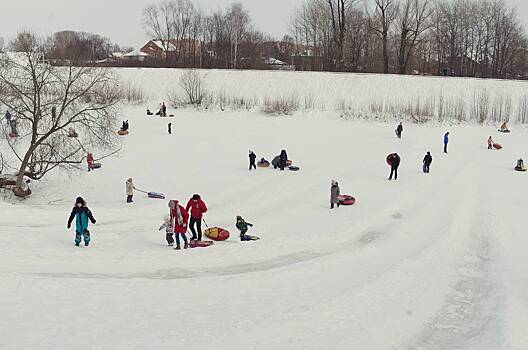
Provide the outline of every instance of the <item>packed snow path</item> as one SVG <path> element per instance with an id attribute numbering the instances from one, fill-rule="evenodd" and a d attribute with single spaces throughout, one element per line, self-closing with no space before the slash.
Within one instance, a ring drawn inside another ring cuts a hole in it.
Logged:
<path id="1" fill-rule="evenodd" d="M 184 349 L 528 349 L 528 313 L 526 252 L 528 240 L 522 224 L 528 203 L 525 174 L 512 171 L 517 157 L 528 159 L 527 132 L 520 129 L 509 135 L 499 135 L 490 127 L 451 127 L 450 154 L 442 154 L 442 137 L 447 127 L 406 125 L 402 140 L 395 139 L 392 125 L 303 117 L 273 118 L 250 114 L 204 113 L 188 112 L 171 119 L 147 118 L 140 109 L 130 109 L 123 118 L 130 120 L 131 134 L 123 139 L 123 150 L 118 157 L 103 160 L 103 168 L 92 173 L 57 174 L 33 188 L 36 196 L 22 203 L 0 202 L 0 349 Z M 230 229 L 231 240 L 206 249 L 175 251 L 165 246 L 164 233 L 157 230 L 167 209 L 167 201 L 152 200 L 138 192 L 132 205 L 125 204 L 125 180 L 131 176 L 138 188 L 162 192 L 185 203 L 193 193 L 200 193 L 209 206 L 206 223 Z M 66 231 L 66 220 L 77 195 L 85 197 L 98 222 L 91 228 L 93 243 L 88 249 L 73 246 L 74 231 Z M 247 170 L 247 153 L 250 149 L 270 160 L 284 147 L 302 171 L 281 173 L 270 169 Z M 342 191 L 358 198 L 356 206 L 328 210 L 330 179 L 338 179 Z M 243 243 L 236 241 L 235 215 L 241 215 L 256 226 L 248 233 L 259 235 L 262 241 Z M 403 157 L 397 182 L 389 182 L 385 155 L 396 151 Z M 435 157 L 429 175 L 421 174 L 421 160 L 427 150 Z M 506 147 L 500 151 L 487 151 L 486 139 L 491 134 Z M 166 123 L 173 122 L 173 135 L 166 134 Z"/>

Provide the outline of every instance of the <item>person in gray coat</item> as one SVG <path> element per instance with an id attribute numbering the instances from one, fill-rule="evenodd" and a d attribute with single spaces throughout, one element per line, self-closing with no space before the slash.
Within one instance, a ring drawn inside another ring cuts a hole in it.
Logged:
<path id="1" fill-rule="evenodd" d="M 133 185 L 133 180 L 134 179 L 130 178 L 126 181 L 126 187 L 127 203 L 132 203 L 133 201 L 133 196 L 135 188 L 134 183 Z"/>
<path id="2" fill-rule="evenodd" d="M 340 190 L 338 182 L 334 180 L 332 180 L 331 185 L 331 194 L 330 199 L 331 205 L 330 209 L 333 209 L 336 203 L 338 208 L 340 205 L 338 197 L 340 194 Z"/>

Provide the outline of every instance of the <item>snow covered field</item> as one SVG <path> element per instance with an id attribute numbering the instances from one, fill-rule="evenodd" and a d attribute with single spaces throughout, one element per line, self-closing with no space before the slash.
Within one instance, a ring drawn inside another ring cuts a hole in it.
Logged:
<path id="1" fill-rule="evenodd" d="M 518 157 L 528 158 L 528 131 L 517 127 L 511 135 L 498 135 L 496 127 L 464 126 L 406 125 L 402 140 L 395 139 L 393 124 L 341 120 L 331 114 L 299 113 L 292 117 L 268 117 L 256 112 L 213 112 L 177 111 L 175 118 L 146 117 L 143 107 L 129 107 L 120 118 L 130 120 L 131 134 L 123 139 L 123 150 L 117 157 L 104 159 L 102 170 L 70 174 L 56 173 L 32 188 L 36 195 L 22 203 L 0 201 L 0 349 L 459 349 L 528 349 L 528 266 L 526 258 L 528 240 L 523 222 L 528 207 L 527 174 L 512 171 Z M 206 223 L 230 229 L 233 238 L 209 248 L 178 251 L 168 248 L 158 228 L 168 210 L 167 202 L 150 199 L 138 192 L 132 205 L 125 204 L 125 179 L 133 177 L 137 188 L 162 192 L 185 203 L 193 193 L 200 193 L 209 206 Z M 75 196 L 84 196 L 96 219 L 90 248 L 73 246 L 74 230 L 66 231 L 66 224 Z M 247 170 L 247 153 L 250 148 L 260 157 L 272 158 L 284 147 L 301 172 L 280 172 L 269 169 Z M 342 192 L 354 195 L 359 200 L 355 206 L 328 210 L 330 179 L 339 180 Z M 248 232 L 262 237 L 259 242 L 238 242 L 234 216 L 241 215 L 256 226 Z M 389 182 L 385 155 L 396 151 L 403 157 L 397 182 Z M 431 151 L 434 159 L 430 175 L 421 174 L 421 161 L 426 151 Z M 486 150 L 486 139 L 490 134 L 505 147 L 500 151 Z M 450 154 L 442 154 L 442 136 L 447 129 L 451 132 Z M 168 121 L 173 122 L 173 136 L 165 132 Z M 160 95 L 169 87 L 159 86 Z M 147 88 L 153 95 L 157 85 Z"/>

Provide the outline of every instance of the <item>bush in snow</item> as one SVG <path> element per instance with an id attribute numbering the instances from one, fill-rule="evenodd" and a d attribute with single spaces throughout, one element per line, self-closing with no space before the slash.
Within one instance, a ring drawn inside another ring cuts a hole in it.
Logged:
<path id="1" fill-rule="evenodd" d="M 198 106 L 202 105 L 207 97 L 210 102 L 212 100 L 212 96 L 207 93 L 205 78 L 198 70 L 191 69 L 193 70 L 186 70 L 180 77 L 179 85 L 183 93 L 184 94 L 169 95 L 169 100 L 175 107 L 180 106 L 189 105 Z"/>
<path id="2" fill-rule="evenodd" d="M 131 83 L 132 82 L 127 82 L 120 88 L 120 92 L 122 100 L 129 102 L 127 103 L 138 105 L 144 103 L 146 100 L 146 96 L 144 91 L 142 87 L 136 85 Z"/>
<path id="3" fill-rule="evenodd" d="M 263 104 L 263 111 L 268 114 L 285 115 L 290 115 L 299 109 L 299 102 L 297 96 L 291 95 L 287 97 L 283 96 L 271 98 L 265 98 Z"/>

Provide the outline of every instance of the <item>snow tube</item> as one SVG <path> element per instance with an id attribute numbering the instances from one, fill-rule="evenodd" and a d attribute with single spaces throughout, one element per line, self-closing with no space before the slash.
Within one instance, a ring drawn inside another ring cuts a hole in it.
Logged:
<path id="1" fill-rule="evenodd" d="M 337 197 L 338 200 L 340 205 L 344 205 L 346 206 L 355 204 L 356 200 L 353 196 L 347 195 L 341 195 Z"/>
<path id="2" fill-rule="evenodd" d="M 386 161 L 389 166 L 392 166 L 391 157 L 393 154 L 389 154 L 386 158 Z"/>
<path id="3" fill-rule="evenodd" d="M 163 193 L 153 192 L 148 192 L 148 194 L 147 194 L 149 198 L 160 199 L 165 199 L 165 195 Z"/>
<path id="4" fill-rule="evenodd" d="M 291 171 L 299 171 L 300 169 L 299 167 L 295 166 L 290 166 L 287 168 Z"/>
<path id="5" fill-rule="evenodd" d="M 100 163 L 94 163 L 89 167 L 92 169 L 98 169 L 102 167 L 102 164 Z"/>
<path id="6" fill-rule="evenodd" d="M 118 131 L 118 134 L 122 136 L 127 135 L 129 134 L 128 130 L 122 130 L 122 129 Z"/>
<path id="7" fill-rule="evenodd" d="M 517 171 L 522 172 L 526 172 L 527 170 L 527 168 L 525 167 L 515 167 L 514 169 Z"/>
<path id="8" fill-rule="evenodd" d="M 268 162 L 259 162 L 258 161 L 257 166 L 262 168 L 266 168 L 270 166 L 270 163 Z"/>
<path id="9" fill-rule="evenodd" d="M 230 236 L 230 232 L 226 230 L 218 227 L 211 227 L 213 228 L 208 228 L 204 231 L 204 235 L 210 239 L 214 240 L 215 241 L 223 241 L 227 240 Z"/>
<path id="10" fill-rule="evenodd" d="M 8 134 L 9 137 L 14 138 L 18 137 L 19 135 L 15 133 L 11 132 Z"/>
<path id="11" fill-rule="evenodd" d="M 507 130 L 503 130 L 499 129 L 498 131 L 504 133 L 510 133 L 510 130 L 505 129 Z"/>
<path id="12" fill-rule="evenodd" d="M 287 168 L 288 167 L 292 166 L 293 162 L 292 160 L 287 160 L 286 163 Z"/>
<path id="13" fill-rule="evenodd" d="M 191 240 L 189 243 L 189 247 L 191 248 L 195 248 L 208 247 L 214 245 L 214 242 L 212 241 L 199 241 Z"/>
<path id="14" fill-rule="evenodd" d="M 494 149 L 498 150 L 502 149 L 502 145 L 497 143 L 494 143 L 493 146 Z"/>

